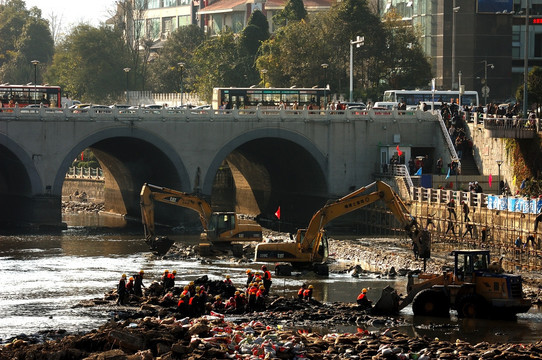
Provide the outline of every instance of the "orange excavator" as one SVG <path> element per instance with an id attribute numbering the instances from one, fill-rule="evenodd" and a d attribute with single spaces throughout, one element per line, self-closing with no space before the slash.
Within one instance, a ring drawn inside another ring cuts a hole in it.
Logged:
<path id="1" fill-rule="evenodd" d="M 404 203 L 389 185 L 381 181 L 376 181 L 349 194 L 337 200 L 330 201 L 314 214 L 307 228 L 297 230 L 295 242 L 261 243 L 256 246 L 255 261 L 264 262 L 280 263 L 274 271 L 279 274 L 286 274 L 291 271 L 292 267 L 311 267 L 318 274 L 327 275 L 328 269 L 325 263 L 328 256 L 328 243 L 324 227 L 332 220 L 380 200 L 386 204 L 393 214 L 400 222 L 403 228 L 412 240 L 420 258 L 426 259 L 430 257 L 430 232 L 422 229 L 416 220 L 408 211 Z M 368 193 L 367 190 L 377 187 L 375 191 Z"/>
<path id="2" fill-rule="evenodd" d="M 145 240 L 153 252 L 160 255 L 166 254 L 174 241 L 166 237 L 157 237 L 155 232 L 154 205 L 155 201 L 190 209 L 198 213 L 204 231 L 200 235 L 200 250 L 203 256 L 207 254 L 211 246 L 231 249 L 238 256 L 243 246 L 237 242 L 262 241 L 262 230 L 260 225 L 252 220 L 242 218 L 234 212 L 213 212 L 209 203 L 196 194 L 190 194 L 151 184 L 143 184 L 140 195 L 140 203 L 145 235 Z"/>

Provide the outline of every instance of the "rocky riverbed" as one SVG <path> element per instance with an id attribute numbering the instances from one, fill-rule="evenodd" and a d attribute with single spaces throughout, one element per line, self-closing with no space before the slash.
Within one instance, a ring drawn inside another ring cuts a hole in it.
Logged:
<path id="1" fill-rule="evenodd" d="M 150 291 L 142 298 L 131 297 L 126 306 L 115 305 L 116 295 L 113 290 L 99 298 L 76 305 L 80 307 L 102 307 L 113 314 L 111 320 L 96 330 L 86 334 L 65 334 L 61 332 L 31 336 L 19 336 L 0 349 L 0 359 L 173 359 L 299 359 L 304 358 L 319 359 L 542 359 L 542 343 L 524 344 L 491 344 L 484 342 L 473 344 L 462 341 L 449 342 L 427 337 L 409 337 L 389 328 L 399 325 L 402 319 L 390 316 L 377 316 L 350 303 L 322 303 L 314 300 L 304 301 L 272 295 L 266 300 L 266 310 L 252 313 L 217 313 L 191 318 L 177 314 L 175 301 L 170 301 Z M 355 263 L 365 263 L 374 271 L 389 275 L 392 267 L 399 277 L 407 269 L 412 270 L 421 269 L 423 264 L 415 260 L 407 240 L 398 239 L 385 241 L 375 247 L 374 243 L 357 240 L 334 240 L 330 242 L 332 257 L 332 271 L 351 272 Z M 345 323 L 358 328 L 356 333 L 317 333 L 306 330 L 315 327 L 332 329 Z M 172 258 L 196 258 L 195 248 L 175 246 L 166 256 Z M 436 252 L 434 258 L 427 262 L 428 271 L 440 271 L 446 261 Z M 209 293 L 217 294 L 222 291 L 219 282 L 210 282 L 203 276 L 197 283 L 205 285 Z M 539 300 L 538 280 L 533 275 L 528 293 L 535 302 Z M 248 245 L 245 249 L 246 257 L 235 261 L 249 261 L 253 248 Z M 284 235 L 271 233 L 266 235 L 276 238 Z M 181 289 L 177 288 L 174 292 L 176 298 Z M 376 328 L 380 329 L 367 332 L 366 328 Z M 52 339 L 56 337 L 61 339 L 40 341 L 44 338 Z"/>

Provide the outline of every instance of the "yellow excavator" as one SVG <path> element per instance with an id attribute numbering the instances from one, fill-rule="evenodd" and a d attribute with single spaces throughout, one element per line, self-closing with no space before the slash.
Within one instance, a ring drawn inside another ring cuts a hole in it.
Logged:
<path id="1" fill-rule="evenodd" d="M 200 254 L 205 255 L 209 254 L 211 245 L 221 248 L 229 248 L 238 256 L 242 250 L 242 245 L 231 242 L 262 241 L 262 227 L 254 221 L 249 219 L 244 219 L 234 212 L 213 212 L 209 203 L 196 194 L 190 194 L 159 186 L 145 183 L 142 187 L 140 195 L 140 203 L 145 235 L 145 240 L 153 252 L 159 255 L 165 254 L 174 242 L 166 237 L 157 237 L 155 232 L 154 211 L 154 201 L 187 208 L 197 212 L 199 216 L 204 231 L 200 234 Z"/>
<path id="2" fill-rule="evenodd" d="M 324 227 L 332 220 L 380 200 L 384 201 L 393 214 L 400 222 L 403 228 L 412 240 L 420 258 L 425 259 L 430 258 L 430 232 L 422 229 L 416 220 L 408 211 L 404 203 L 389 185 L 381 181 L 376 181 L 349 194 L 337 200 L 331 201 L 315 213 L 306 229 L 298 229 L 294 242 L 261 243 L 256 246 L 255 255 L 255 261 L 279 263 L 275 269 L 276 274 L 286 275 L 291 272 L 291 267 L 311 267 L 319 275 L 328 275 L 328 269 L 325 263 L 328 256 L 328 243 Z M 376 186 L 376 191 L 368 193 L 366 192 Z"/>

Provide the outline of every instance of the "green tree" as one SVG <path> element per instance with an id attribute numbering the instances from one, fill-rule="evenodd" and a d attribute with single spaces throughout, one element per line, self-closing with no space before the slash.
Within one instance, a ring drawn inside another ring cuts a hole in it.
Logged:
<path id="1" fill-rule="evenodd" d="M 542 102 L 542 67 L 534 66 L 529 72 L 527 82 L 527 87 L 528 95 L 527 99 L 528 103 L 528 109 L 536 109 L 537 115 L 540 115 L 540 105 Z M 516 93 L 516 97 L 519 103 L 523 103 L 524 95 L 524 89 L 523 85 L 518 87 Z"/>
<path id="2" fill-rule="evenodd" d="M 80 25 L 75 27 L 62 43 L 58 46 L 51 66 L 46 74 L 47 82 L 58 84 L 74 98 L 78 98 L 82 101 L 96 103 L 117 101 L 125 89 L 125 74 L 122 70 L 128 62 L 129 54 L 119 31 L 103 27 L 98 28 L 87 25 Z"/>
<path id="3" fill-rule="evenodd" d="M 194 75 L 194 69 L 198 66 L 198 62 L 194 58 L 194 51 L 204 42 L 204 33 L 198 26 L 194 25 L 180 27 L 170 35 L 164 47 L 160 52 L 160 56 L 150 65 L 150 76 L 152 80 L 152 90 L 159 92 L 176 92 L 180 90 L 179 84 L 180 78 L 180 68 L 177 64 L 181 62 L 185 64 L 183 72 L 183 92 L 189 92 L 193 91 Z"/>
<path id="4" fill-rule="evenodd" d="M 194 58 L 198 65 L 195 77 L 194 89 L 202 99 L 210 101 L 212 97 L 212 89 L 215 87 L 234 86 L 238 86 L 245 76 L 235 71 L 238 61 L 238 52 L 237 45 L 233 32 L 224 32 L 204 42 L 195 52 Z"/>
<path id="5" fill-rule="evenodd" d="M 307 17 L 307 12 L 305 8 L 302 0 L 288 0 L 288 1 L 283 9 L 273 16 L 273 23 L 278 27 L 283 26 L 290 22 L 301 21 Z"/>
<path id="6" fill-rule="evenodd" d="M 21 83 L 34 82 L 34 69 L 30 61 L 35 60 L 40 61 L 40 69 L 45 69 L 52 59 L 54 48 L 52 38 L 47 21 L 41 18 L 41 12 L 38 8 L 34 7 L 30 10 L 26 10 L 24 1 L 16 0 L 12 0 L 0 6 L 0 50 L 0 78 L 2 82 Z M 41 75 L 43 71 L 37 72 L 39 84 L 41 81 Z"/>

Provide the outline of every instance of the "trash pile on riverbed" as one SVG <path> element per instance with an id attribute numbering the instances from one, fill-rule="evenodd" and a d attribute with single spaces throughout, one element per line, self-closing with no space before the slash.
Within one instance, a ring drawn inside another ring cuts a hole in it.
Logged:
<path id="1" fill-rule="evenodd" d="M 531 344 L 501 344 L 493 345 L 485 342 L 473 345 L 463 341 L 450 342 L 426 338 L 410 338 L 395 330 L 372 331 L 360 330 L 356 333 L 329 333 L 324 335 L 300 330 L 287 330 L 279 326 L 266 325 L 264 321 L 256 320 L 239 323 L 227 321 L 220 315 L 209 315 L 196 319 L 184 319 L 148 317 L 137 320 L 130 319 L 109 322 L 96 330 L 84 335 L 70 335 L 61 340 L 39 344 L 30 344 L 23 340 L 16 340 L 0 349 L 0 359 L 58 359 L 116 360 L 185 359 L 358 359 L 416 359 L 420 360 L 437 359 L 542 359 L 542 342 Z"/>

